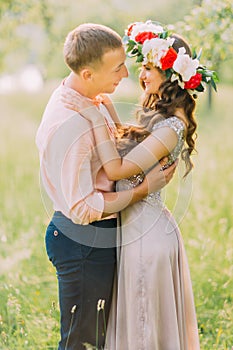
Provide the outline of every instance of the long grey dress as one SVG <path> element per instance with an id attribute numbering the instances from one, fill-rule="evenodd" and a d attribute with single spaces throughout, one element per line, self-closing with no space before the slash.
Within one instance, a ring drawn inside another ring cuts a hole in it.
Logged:
<path id="1" fill-rule="evenodd" d="M 200 350 L 191 280 L 182 238 L 180 232 L 174 219 L 162 201 L 158 191 L 139 202 L 121 212 L 121 230 L 120 234 L 121 244 L 118 265 L 118 273 L 107 331 L 106 350 Z M 173 162 L 181 152 L 184 140 L 184 123 L 175 116 L 156 123 L 154 129 L 162 127 L 170 127 L 177 133 L 178 139 L 177 145 L 169 157 L 169 163 Z M 119 191 L 130 188 L 138 181 L 138 175 L 133 178 L 119 181 L 117 185 Z"/>

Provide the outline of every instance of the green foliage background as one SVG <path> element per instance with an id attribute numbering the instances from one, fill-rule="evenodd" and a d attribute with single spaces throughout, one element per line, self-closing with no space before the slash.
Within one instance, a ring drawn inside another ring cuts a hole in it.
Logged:
<path id="1" fill-rule="evenodd" d="M 0 0 L 0 30 L 1 34 L 0 43 L 0 71 L 14 72 L 26 64 L 33 63 L 39 67 L 46 80 L 63 76 L 68 72 L 63 62 L 62 49 L 65 38 L 68 32 L 81 23 L 86 22 L 95 22 L 108 25 L 123 35 L 125 29 L 130 22 L 151 19 L 159 21 L 165 24 L 172 24 L 177 31 L 189 40 L 192 45 L 203 49 L 203 55 L 204 61 L 211 61 L 212 68 L 219 69 L 221 65 L 224 79 L 233 82 L 233 73 L 225 72 L 225 65 L 222 65 L 222 61 L 229 60 L 233 52 L 233 5 L 231 0 L 169 0 L 157 2 L 152 0 L 146 2 L 130 0 L 126 1 L 122 0 L 87 0 L 83 1 L 71 0 L 64 1 L 60 0 L 8 0 Z M 232 65 L 232 61 L 226 65 Z"/>

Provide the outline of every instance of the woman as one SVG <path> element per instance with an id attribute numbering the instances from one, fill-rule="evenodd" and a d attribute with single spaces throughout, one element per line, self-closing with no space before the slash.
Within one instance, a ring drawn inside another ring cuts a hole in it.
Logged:
<path id="1" fill-rule="evenodd" d="M 194 150 L 197 125 L 194 116 L 196 91 L 204 91 L 203 83 L 211 83 L 215 88 L 216 74 L 199 65 L 199 58 L 191 56 L 191 51 L 184 39 L 175 34 L 171 35 L 159 25 L 147 20 L 145 23 L 137 22 L 128 27 L 124 40 L 129 56 L 137 56 L 137 62 L 143 62 L 139 77 L 144 93 L 142 109 L 138 114 L 139 127 L 119 127 L 117 138 L 117 147 L 109 135 L 108 127 L 101 113 L 90 102 L 83 104 L 75 97 L 66 98 L 66 103 L 69 108 L 77 110 L 93 123 L 98 150 L 103 166 L 109 178 L 117 181 L 117 191 L 135 186 L 143 180 L 144 174 L 164 157 L 168 160 L 166 166 L 172 164 L 180 154 L 186 165 L 185 177 L 193 167 L 190 157 Z M 144 200 L 137 203 L 121 212 L 121 246 L 116 293 L 116 298 L 113 302 L 107 334 L 106 350 L 200 350 L 192 289 L 189 270 L 181 235 L 174 219 L 161 200 L 159 192 L 150 195 Z M 108 108 L 112 112 L 112 105 Z"/>

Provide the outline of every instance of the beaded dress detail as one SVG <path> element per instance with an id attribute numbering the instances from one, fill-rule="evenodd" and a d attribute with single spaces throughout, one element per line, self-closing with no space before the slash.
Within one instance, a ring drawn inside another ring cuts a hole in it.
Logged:
<path id="1" fill-rule="evenodd" d="M 143 200 L 127 208 L 121 212 L 121 226 L 119 232 L 120 249 L 119 247 L 118 273 L 108 325 L 105 350 L 200 350 L 192 287 L 188 264 L 181 234 L 173 217 L 162 201 L 158 191 L 149 195 Z M 168 165 L 172 164 L 180 154 L 184 143 L 184 123 L 175 116 L 158 122 L 154 125 L 153 130 L 163 127 L 169 127 L 177 133 L 177 145 L 169 156 Z M 128 179 L 120 180 L 117 184 L 117 191 L 132 188 L 143 180 L 144 174 L 138 174 Z"/>

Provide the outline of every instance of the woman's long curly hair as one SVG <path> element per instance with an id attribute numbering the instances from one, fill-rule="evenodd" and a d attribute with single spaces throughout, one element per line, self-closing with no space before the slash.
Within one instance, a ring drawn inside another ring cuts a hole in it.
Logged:
<path id="1" fill-rule="evenodd" d="M 159 95 L 153 94 L 143 96 L 142 103 L 142 108 L 137 113 L 137 120 L 140 126 L 123 126 L 118 129 L 117 143 L 119 152 L 123 155 L 125 154 L 148 136 L 152 130 L 154 124 L 161 120 L 174 116 L 177 108 L 182 108 L 186 116 L 187 124 L 187 129 L 185 135 L 186 147 L 182 150 L 181 157 L 185 161 L 186 171 L 184 177 L 190 172 L 193 167 L 193 164 L 190 158 L 191 155 L 195 149 L 196 131 L 197 125 L 194 114 L 196 103 L 194 97 L 190 95 L 188 91 L 180 87 L 177 81 L 171 81 L 169 77 L 159 86 Z M 188 45 L 183 38 L 176 34 L 171 35 L 175 40 L 172 47 L 178 52 L 180 47 L 185 47 L 187 55 L 188 53 L 191 57 L 191 51 Z M 145 89 L 143 81 L 140 81 L 142 88 Z M 161 69 L 161 73 L 164 74 L 164 73 Z"/>

